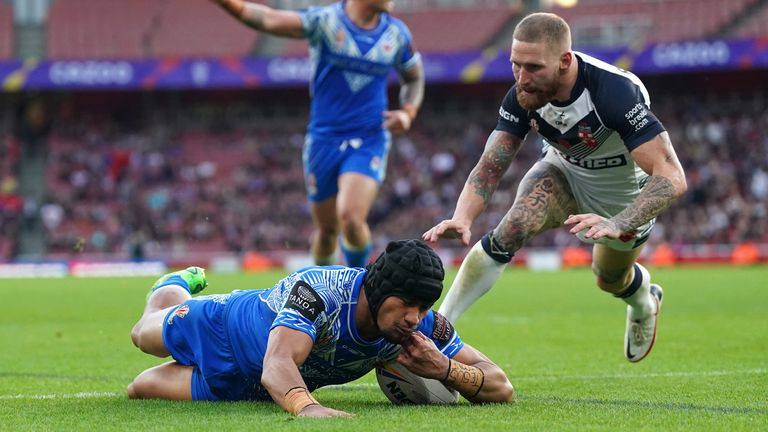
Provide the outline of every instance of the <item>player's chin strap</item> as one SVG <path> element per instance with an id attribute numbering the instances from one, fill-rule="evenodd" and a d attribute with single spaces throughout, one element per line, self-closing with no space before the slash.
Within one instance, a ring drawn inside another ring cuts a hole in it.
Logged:
<path id="1" fill-rule="evenodd" d="M 449 359 L 448 371 L 445 378 L 441 382 L 456 390 L 469 401 L 478 395 L 484 383 L 484 372 L 477 367 L 471 366 Z"/>
<path id="2" fill-rule="evenodd" d="M 303 387 L 293 387 L 286 392 L 284 399 L 286 410 L 297 417 L 301 411 L 308 406 L 320 404 L 319 402 L 312 397 L 307 388 Z"/>

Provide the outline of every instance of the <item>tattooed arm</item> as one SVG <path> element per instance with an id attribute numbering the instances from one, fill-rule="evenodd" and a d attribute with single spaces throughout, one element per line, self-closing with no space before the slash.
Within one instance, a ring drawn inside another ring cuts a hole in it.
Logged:
<path id="1" fill-rule="evenodd" d="M 590 228 L 585 234 L 586 238 L 598 239 L 603 237 L 616 238 L 641 226 L 657 216 L 687 190 L 687 186 L 684 172 L 670 141 L 667 132 L 663 132 L 651 140 L 637 147 L 631 154 L 636 163 L 646 172 L 650 175 L 648 181 L 634 202 L 614 217 L 607 219 L 591 214 L 570 216 L 564 223 L 569 224 L 577 224 L 570 231 L 575 234 L 586 228 Z"/>
<path id="2" fill-rule="evenodd" d="M 422 61 L 418 60 L 412 67 L 400 73 L 401 86 L 400 93 L 400 109 L 396 110 L 386 111 L 383 113 L 384 119 L 384 127 L 395 133 L 402 133 L 409 130 L 412 124 L 415 119 L 423 100 L 425 81 Z"/>
<path id="3" fill-rule="evenodd" d="M 486 143 L 485 149 L 480 159 L 470 174 L 461 193 L 452 219 L 443 221 L 423 234 L 422 238 L 427 241 L 434 242 L 441 238 L 461 238 L 464 244 L 468 246 L 471 236 L 471 224 L 482 212 L 487 206 L 501 179 L 520 148 L 523 140 L 515 135 L 496 129 L 489 137 Z"/>
<path id="4" fill-rule="evenodd" d="M 305 37 L 301 19 L 299 14 L 293 11 L 277 10 L 261 4 L 253 3 L 242 0 L 210 0 L 220 6 L 231 15 L 245 24 L 257 30 L 280 36 L 298 38 Z"/>

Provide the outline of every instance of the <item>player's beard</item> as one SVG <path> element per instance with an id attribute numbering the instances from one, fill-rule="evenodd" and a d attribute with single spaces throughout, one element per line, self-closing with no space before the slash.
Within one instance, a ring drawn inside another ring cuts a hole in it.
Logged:
<path id="1" fill-rule="evenodd" d="M 529 111 L 535 111 L 544 106 L 552 100 L 557 93 L 559 85 L 560 78 L 563 72 L 558 68 L 549 82 L 543 84 L 538 88 L 532 88 L 529 86 L 524 87 L 519 84 L 516 89 L 516 94 L 519 104 L 525 109 Z M 530 92 L 532 93 L 526 93 L 526 90 Z"/>

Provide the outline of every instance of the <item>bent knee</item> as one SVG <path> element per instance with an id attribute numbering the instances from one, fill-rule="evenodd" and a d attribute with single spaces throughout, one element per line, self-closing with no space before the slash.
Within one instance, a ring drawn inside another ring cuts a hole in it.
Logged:
<path id="1" fill-rule="evenodd" d="M 614 294 L 624 291 L 628 283 L 632 268 L 631 266 L 626 268 L 609 270 L 602 269 L 593 264 L 592 270 L 596 278 L 596 285 L 602 290 Z"/>
<path id="2" fill-rule="evenodd" d="M 129 399 L 146 399 L 147 397 L 144 386 L 141 379 L 141 374 L 134 379 L 134 381 L 127 386 L 127 394 Z"/>

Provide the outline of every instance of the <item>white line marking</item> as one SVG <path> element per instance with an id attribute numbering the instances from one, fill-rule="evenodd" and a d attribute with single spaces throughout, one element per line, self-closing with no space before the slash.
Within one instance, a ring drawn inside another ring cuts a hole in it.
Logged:
<path id="1" fill-rule="evenodd" d="M 575 380 L 633 379 L 668 377 L 702 377 L 732 375 L 751 375 L 768 374 L 768 369 L 745 369 L 743 370 L 727 370 L 692 372 L 672 372 L 637 374 L 614 374 L 592 375 L 553 375 L 531 376 L 513 376 L 512 381 L 546 380 L 550 381 Z M 6 400 L 31 399 L 35 400 L 56 399 L 84 399 L 110 397 L 124 396 L 124 393 L 114 392 L 80 392 L 67 394 L 26 394 L 0 395 L 0 400 Z M 378 384 L 374 383 L 349 383 L 351 384 L 331 385 L 322 388 L 344 390 L 378 388 Z"/>
<path id="2" fill-rule="evenodd" d="M 552 375 L 530 376 L 513 376 L 513 380 L 545 380 L 552 381 L 575 380 L 588 380 L 621 379 L 636 379 L 666 377 L 705 377 L 731 375 L 755 375 L 768 373 L 768 369 L 745 369 L 743 370 L 722 370 L 710 371 L 688 372 L 666 372 L 654 373 L 632 374 L 613 374 L 591 375 Z"/>
<path id="3" fill-rule="evenodd" d="M 725 370 L 690 372 L 668 372 L 656 373 L 634 374 L 613 374 L 591 375 L 551 375 L 529 376 L 511 376 L 510 378 L 513 383 L 519 381 L 540 381 L 544 380 L 551 381 L 580 380 L 590 381 L 593 380 L 618 379 L 636 379 L 666 377 L 703 377 L 733 375 L 751 375 L 768 374 L 768 369 L 746 369 L 742 370 Z M 358 388 L 378 388 L 378 385 L 374 383 L 353 383 L 351 384 L 345 384 L 329 386 L 323 388 L 343 389 Z"/>
<path id="4" fill-rule="evenodd" d="M 0 395 L 0 400 L 19 399 L 86 399 L 90 398 L 113 397 L 121 395 L 121 393 L 111 392 L 78 392 L 80 393 L 66 394 L 26 394 L 4 395 Z"/>

